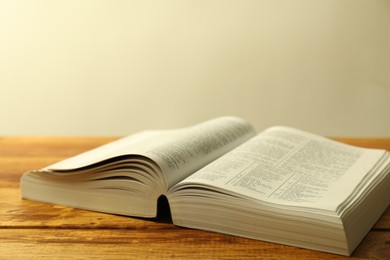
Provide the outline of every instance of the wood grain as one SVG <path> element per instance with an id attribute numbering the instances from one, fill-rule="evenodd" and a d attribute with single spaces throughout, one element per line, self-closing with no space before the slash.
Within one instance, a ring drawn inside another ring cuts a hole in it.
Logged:
<path id="1" fill-rule="evenodd" d="M 208 232 L 177 227 L 160 219 L 151 219 L 133 218 L 75 209 L 24 200 L 20 199 L 19 180 L 22 174 L 28 170 L 41 168 L 60 160 L 117 139 L 113 137 L 0 137 L 0 259 L 145 259 L 319 259 L 351 259 L 346 257 L 293 247 Z M 385 259 L 390 257 L 390 209 L 388 209 L 352 255 L 354 259 Z M 365 147 L 372 147 L 390 150 L 390 139 L 348 138 L 335 138 L 340 141 Z"/>

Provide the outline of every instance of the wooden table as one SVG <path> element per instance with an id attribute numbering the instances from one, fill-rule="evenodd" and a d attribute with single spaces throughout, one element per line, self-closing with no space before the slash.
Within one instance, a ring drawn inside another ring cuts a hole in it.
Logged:
<path id="1" fill-rule="evenodd" d="M 196 230 L 176 227 L 163 219 L 154 219 L 150 220 L 112 215 L 56 206 L 24 200 L 20 199 L 19 179 L 26 170 L 38 169 L 65 158 L 108 142 L 116 138 L 50 137 L 0 137 L 0 259 L 112 259 L 268 259 L 316 259 L 321 258 L 342 259 L 346 257 L 265 242 Z M 353 254 L 353 258 L 363 258 L 390 259 L 390 209 L 388 209 Z M 344 142 L 367 147 L 385 148 L 390 151 L 390 139 L 366 139 L 338 138 Z"/>

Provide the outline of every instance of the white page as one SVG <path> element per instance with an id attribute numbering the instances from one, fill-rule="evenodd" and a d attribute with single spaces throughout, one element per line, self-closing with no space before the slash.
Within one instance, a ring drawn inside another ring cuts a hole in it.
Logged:
<path id="1" fill-rule="evenodd" d="M 77 155 L 58 162 L 49 166 L 45 167 L 46 170 L 69 170 L 79 168 L 86 166 L 118 156 L 129 154 L 138 154 L 144 152 L 144 144 L 147 143 L 153 142 L 153 139 L 158 138 L 164 135 L 169 131 L 144 131 L 120 139 L 106 144 L 85 152 Z"/>
<path id="2" fill-rule="evenodd" d="M 71 169 L 88 165 L 117 156 L 135 154 L 145 156 L 155 161 L 161 168 L 166 178 L 167 183 L 169 187 L 186 177 L 223 154 L 227 152 L 255 135 L 254 129 L 245 121 L 239 118 L 233 117 L 221 117 L 191 127 L 173 130 L 157 131 L 150 131 L 137 134 L 97 148 L 92 150 L 47 167 L 46 170 Z"/>
<path id="3" fill-rule="evenodd" d="M 282 204 L 333 210 L 351 193 L 356 185 L 383 155 L 386 151 L 362 149 L 339 143 L 306 132 L 284 127 L 275 127 L 267 130 L 218 160 L 207 166 L 180 183 L 182 184 L 195 182 L 218 187 L 260 200 Z"/>

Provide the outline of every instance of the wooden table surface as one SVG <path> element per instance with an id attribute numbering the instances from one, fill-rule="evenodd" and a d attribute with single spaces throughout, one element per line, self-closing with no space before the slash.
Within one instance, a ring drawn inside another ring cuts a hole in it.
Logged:
<path id="1" fill-rule="evenodd" d="M 60 160 L 108 142 L 116 138 L 52 137 L 0 137 L 0 259 L 319 259 L 348 259 L 346 257 L 293 247 L 208 232 L 177 227 L 165 219 L 144 219 L 105 214 L 28 201 L 20 199 L 19 180 L 22 174 L 28 170 L 41 168 Z M 360 259 L 390 259 L 390 209 L 388 209 L 355 251 L 352 258 Z M 368 147 L 382 148 L 390 150 L 390 139 L 367 139 L 339 138 L 342 142 Z"/>

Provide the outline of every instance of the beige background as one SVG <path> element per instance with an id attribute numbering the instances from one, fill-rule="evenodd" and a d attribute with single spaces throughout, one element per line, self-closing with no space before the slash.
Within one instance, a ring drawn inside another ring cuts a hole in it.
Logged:
<path id="1" fill-rule="evenodd" d="M 236 115 L 248 119 L 259 130 L 275 124 L 293 126 L 325 135 L 340 136 L 390 136 L 390 1 L 384 0 L 284 1 L 280 0 L 260 1 L 148 1 L 144 0 L 136 1 L 34 1 L 0 0 L 0 135 L 124 135 L 143 129 L 181 127 L 221 115 Z"/>

